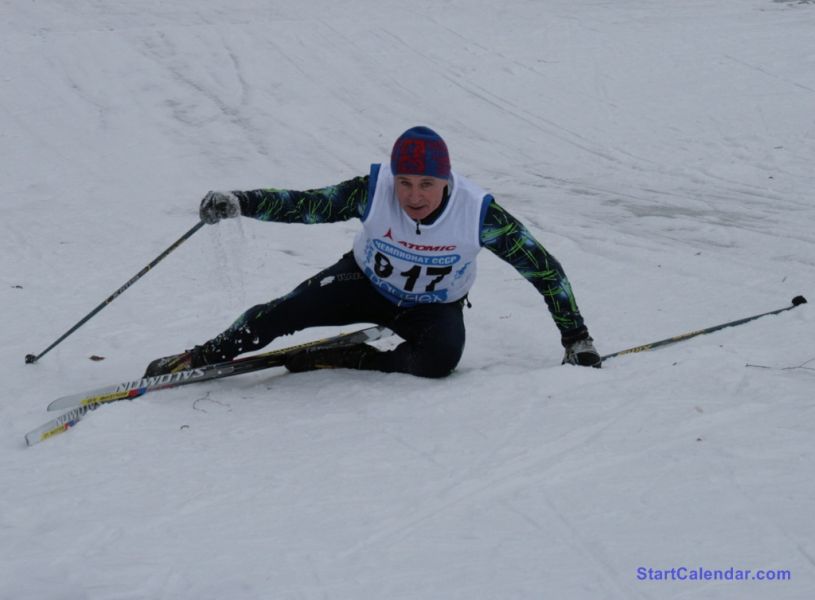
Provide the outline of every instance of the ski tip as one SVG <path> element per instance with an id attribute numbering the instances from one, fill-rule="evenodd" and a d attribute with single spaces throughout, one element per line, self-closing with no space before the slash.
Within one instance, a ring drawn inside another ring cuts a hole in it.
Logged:
<path id="1" fill-rule="evenodd" d="M 798 295 L 792 299 L 792 305 L 795 306 L 799 306 L 799 305 L 807 303 L 807 301 L 805 297 L 801 295 Z"/>
<path id="2" fill-rule="evenodd" d="M 41 430 L 36 430 L 31 432 L 30 432 L 25 435 L 25 441 L 28 448 L 48 438 L 43 435 L 44 432 Z"/>
<path id="3" fill-rule="evenodd" d="M 27 446 L 31 446 L 63 433 L 74 427 L 86 414 L 91 409 L 84 407 L 78 407 L 63 414 L 26 434 L 25 439 Z"/>
<path id="4" fill-rule="evenodd" d="M 27 446 L 30 447 L 60 434 L 64 433 L 75 426 L 79 422 L 80 418 L 77 418 L 69 422 L 57 424 L 44 429 L 39 429 L 25 435 L 25 439 Z"/>

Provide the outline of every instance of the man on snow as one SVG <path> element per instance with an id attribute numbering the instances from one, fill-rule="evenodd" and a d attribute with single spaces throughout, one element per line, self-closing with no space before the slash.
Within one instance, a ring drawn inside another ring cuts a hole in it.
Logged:
<path id="1" fill-rule="evenodd" d="M 250 308 L 219 336 L 180 354 L 157 359 L 147 367 L 146 377 L 227 361 L 243 353 L 258 350 L 277 338 L 309 327 L 369 323 L 385 325 L 405 340 L 392 351 L 381 351 L 369 345 L 304 350 L 288 360 L 287 369 L 297 372 L 323 368 L 344 368 L 408 373 L 425 377 L 444 377 L 453 371 L 462 355 L 465 339 L 463 308 L 476 275 L 476 256 L 484 246 L 512 266 L 540 292 L 561 335 L 565 363 L 599 367 L 601 361 L 579 311 L 567 277 L 558 261 L 510 214 L 480 187 L 451 170 L 447 145 L 431 128 L 417 126 L 406 131 L 394 143 L 389 168 L 375 163 L 368 174 L 326 188 L 304 191 L 265 189 L 243 192 L 209 192 L 200 203 L 200 218 L 210 224 L 240 215 L 266 221 L 314 224 L 360 218 L 363 226 L 356 236 L 352 249 L 333 265 L 304 281 L 287 295 Z"/>

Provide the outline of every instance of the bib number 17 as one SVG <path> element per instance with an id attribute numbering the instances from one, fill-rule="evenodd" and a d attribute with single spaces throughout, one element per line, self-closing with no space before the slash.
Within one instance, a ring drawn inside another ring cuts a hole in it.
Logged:
<path id="1" fill-rule="evenodd" d="M 426 277 L 433 277 L 426 286 L 424 291 L 429 292 L 435 291 L 437 285 L 443 280 L 445 276 L 452 272 L 452 266 L 446 266 L 442 267 L 434 266 L 428 266 L 424 268 Z M 378 251 L 375 256 L 374 270 L 376 275 L 384 279 L 388 278 L 393 274 L 394 268 L 388 257 Z M 416 265 L 406 271 L 399 273 L 399 275 L 406 278 L 404 289 L 409 292 L 413 292 L 417 282 L 422 275 L 422 266 Z"/>

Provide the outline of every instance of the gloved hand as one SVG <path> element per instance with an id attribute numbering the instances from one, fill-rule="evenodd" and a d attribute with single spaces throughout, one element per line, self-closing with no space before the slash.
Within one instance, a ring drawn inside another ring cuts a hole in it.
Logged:
<path id="1" fill-rule="evenodd" d="M 582 366 L 589 366 L 597 368 L 601 368 L 602 362 L 600 356 L 593 344 L 593 340 L 586 331 L 585 336 L 578 339 L 564 340 L 565 352 L 562 364 L 570 364 Z"/>
<path id="2" fill-rule="evenodd" d="M 240 204 L 238 198 L 231 192 L 209 191 L 202 200 L 200 205 L 199 214 L 200 219 L 209 224 L 215 224 L 220 220 L 226 218 L 232 218 L 240 215 Z"/>

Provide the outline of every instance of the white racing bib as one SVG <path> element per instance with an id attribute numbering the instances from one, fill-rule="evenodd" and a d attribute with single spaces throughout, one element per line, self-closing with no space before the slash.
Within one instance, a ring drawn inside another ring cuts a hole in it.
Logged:
<path id="1" fill-rule="evenodd" d="M 469 180 L 451 173 L 452 188 L 450 198 L 443 212 L 432 225 L 420 225 L 417 235 L 417 225 L 400 207 L 394 191 L 394 178 L 389 168 L 372 165 L 370 183 L 373 192 L 369 197 L 367 213 L 362 218 L 363 228 L 356 236 L 354 244 L 354 256 L 358 265 L 377 290 L 389 300 L 400 306 L 410 306 L 429 303 L 450 303 L 462 299 L 472 287 L 476 274 L 476 256 L 481 249 L 480 233 L 485 211 L 492 197 Z"/>

